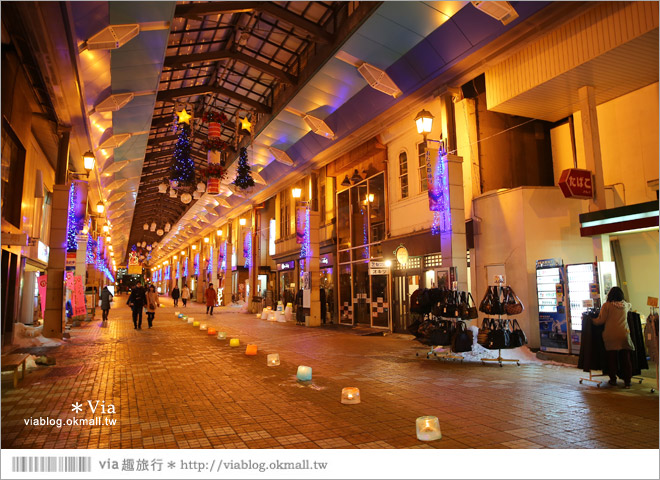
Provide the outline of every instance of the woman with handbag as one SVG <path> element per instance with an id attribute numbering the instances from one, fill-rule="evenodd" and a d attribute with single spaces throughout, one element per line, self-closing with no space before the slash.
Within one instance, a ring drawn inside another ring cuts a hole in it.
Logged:
<path id="1" fill-rule="evenodd" d="M 152 325 L 155 314 L 156 309 L 159 305 L 159 301 L 157 292 L 154 285 L 150 285 L 148 290 L 146 294 L 147 303 L 146 304 L 147 317 L 148 323 L 148 328 L 152 328 Z"/>
<path id="2" fill-rule="evenodd" d="M 182 288 L 181 295 L 181 299 L 184 307 L 186 307 L 188 299 L 190 299 L 190 291 L 189 287 L 185 284 Z"/>
<path id="3" fill-rule="evenodd" d="M 593 325 L 604 325 L 604 330 L 602 334 L 608 361 L 609 384 L 615 386 L 617 382 L 618 360 L 621 359 L 622 375 L 624 382 L 624 388 L 629 389 L 631 385 L 632 369 L 631 352 L 635 350 L 630 334 L 627 318 L 627 314 L 630 309 L 631 305 L 625 301 L 622 289 L 615 286 L 608 291 L 607 300 L 601 309 L 598 318 L 593 319 Z"/>

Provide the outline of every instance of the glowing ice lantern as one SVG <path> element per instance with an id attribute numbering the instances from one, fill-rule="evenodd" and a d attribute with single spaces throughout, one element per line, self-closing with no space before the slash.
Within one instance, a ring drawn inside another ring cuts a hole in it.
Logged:
<path id="1" fill-rule="evenodd" d="M 193 327 L 199 327 L 200 323 L 199 321 L 195 321 L 192 323 Z"/>
<path id="2" fill-rule="evenodd" d="M 188 324 L 193 324 L 194 320 L 194 318 L 190 317 L 189 317 L 186 319 Z"/>
<path id="3" fill-rule="evenodd" d="M 240 343 L 238 338 L 233 338 L 231 339 L 230 340 L 230 347 L 236 347 L 240 346 Z"/>
<path id="4" fill-rule="evenodd" d="M 442 437 L 438 418 L 434 416 L 423 416 L 416 419 L 416 426 L 417 438 L 422 441 L 431 441 L 440 439 Z"/>
<path id="5" fill-rule="evenodd" d="M 181 313 L 177 311 L 176 313 L 175 311 L 175 315 L 179 317 L 179 318 L 181 317 Z"/>
<path id="6" fill-rule="evenodd" d="M 181 313 L 177 313 L 178 318 L 182 318 L 185 316 Z"/>
<path id="7" fill-rule="evenodd" d="M 205 331 L 203 330 L 207 330 L 207 324 L 200 324 L 200 330 Z"/>
<path id="8" fill-rule="evenodd" d="M 219 340 L 223 340 L 226 339 L 226 332 L 218 332 L 217 337 Z"/>
<path id="9" fill-rule="evenodd" d="M 275 353 L 273 354 L 268 354 L 267 357 L 267 364 L 269 367 L 272 366 L 278 366 L 280 365 L 280 361 L 279 354 Z"/>
<path id="10" fill-rule="evenodd" d="M 216 335 L 217 331 L 213 328 L 212 327 L 208 329 L 207 334 L 210 335 Z"/>
<path id="11" fill-rule="evenodd" d="M 269 313 L 267 320 L 273 322 L 277 321 L 277 313 L 275 312 L 271 313 Z"/>
<path id="12" fill-rule="evenodd" d="M 341 400 L 341 404 L 357 404 L 361 402 L 360 397 L 360 390 L 356 387 L 346 387 L 342 389 Z"/>
<path id="13" fill-rule="evenodd" d="M 252 344 L 248 344 L 246 348 L 245 354 L 248 355 L 252 356 L 257 354 L 257 349 L 258 351 L 257 345 Z"/>
<path id="14" fill-rule="evenodd" d="M 312 379 L 312 368 L 307 366 L 299 366 L 297 372 L 297 379 L 301 381 L 311 381 Z"/>

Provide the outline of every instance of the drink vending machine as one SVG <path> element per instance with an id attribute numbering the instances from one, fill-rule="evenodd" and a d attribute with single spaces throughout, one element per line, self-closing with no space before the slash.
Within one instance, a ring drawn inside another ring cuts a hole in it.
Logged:
<path id="1" fill-rule="evenodd" d="M 567 320 L 567 315 L 565 286 L 566 282 L 563 261 L 559 259 L 546 259 L 536 261 L 537 296 L 539 311 L 540 350 L 545 351 L 563 353 L 570 353 L 569 339 L 570 331 L 570 326 Z"/>
<path id="2" fill-rule="evenodd" d="M 591 308 L 599 308 L 606 298 L 611 287 L 616 285 L 616 274 L 614 262 L 591 262 L 593 263 L 572 264 L 566 266 L 566 274 L 568 282 L 568 289 L 570 320 L 570 348 L 572 354 L 579 354 L 582 328 L 582 313 Z"/>

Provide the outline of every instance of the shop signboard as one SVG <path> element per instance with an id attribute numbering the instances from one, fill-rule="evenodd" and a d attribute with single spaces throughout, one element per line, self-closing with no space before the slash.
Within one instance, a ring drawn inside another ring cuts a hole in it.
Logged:
<path id="1" fill-rule="evenodd" d="M 593 191 L 592 172 L 588 170 L 572 168 L 564 170 L 561 175 L 558 184 L 562 192 L 566 198 L 588 199 L 593 198 Z"/>
<path id="2" fill-rule="evenodd" d="M 67 252 L 66 257 L 66 267 L 71 267 L 75 268 L 76 264 L 76 256 L 77 256 L 76 252 Z"/>
<path id="3" fill-rule="evenodd" d="M 647 306 L 653 307 L 656 308 L 658 307 L 658 297 L 647 297 Z"/>
<path id="4" fill-rule="evenodd" d="M 38 277 L 38 288 L 40 299 L 40 305 L 42 313 L 42 318 L 45 318 L 46 295 L 47 289 L 47 275 L 42 275 Z"/>
<path id="5" fill-rule="evenodd" d="M 389 269 L 386 264 L 386 262 L 382 262 L 372 261 L 369 264 L 369 275 L 385 275 L 389 274 Z"/>
<path id="6" fill-rule="evenodd" d="M 295 268 L 295 261 L 288 261 L 290 262 L 286 262 L 278 264 L 277 263 L 277 267 L 278 271 L 289 270 L 291 270 Z"/>
<path id="7" fill-rule="evenodd" d="M 49 246 L 40 241 L 38 241 L 37 257 L 39 260 L 47 264 L 49 260 Z"/>

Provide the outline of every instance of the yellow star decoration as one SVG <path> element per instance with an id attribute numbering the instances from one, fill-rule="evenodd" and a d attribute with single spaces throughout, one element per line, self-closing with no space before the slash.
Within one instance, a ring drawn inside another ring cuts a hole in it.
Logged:
<path id="1" fill-rule="evenodd" d="M 252 132 L 252 123 L 248 120 L 247 116 L 241 119 L 240 120 L 241 124 L 241 128 L 250 132 L 251 134 Z"/>
<path id="2" fill-rule="evenodd" d="M 183 123 L 190 124 L 190 119 L 193 117 L 186 111 L 185 107 L 182 111 L 176 113 L 178 117 L 178 121 L 179 123 Z"/>

